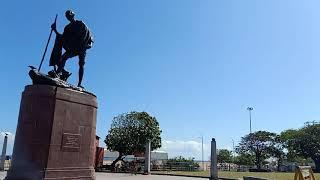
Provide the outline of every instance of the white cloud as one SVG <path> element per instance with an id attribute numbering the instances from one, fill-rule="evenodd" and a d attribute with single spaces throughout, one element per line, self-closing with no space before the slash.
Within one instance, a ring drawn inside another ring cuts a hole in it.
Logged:
<path id="1" fill-rule="evenodd" d="M 202 158 L 202 146 L 201 142 L 193 141 L 192 140 L 188 141 L 174 140 L 175 141 L 169 140 L 163 140 L 162 143 L 162 147 L 159 149 L 165 151 L 168 153 L 169 158 L 180 156 L 182 156 L 186 158 L 194 158 L 197 160 L 201 160 Z M 204 148 L 203 146 L 204 152 L 204 160 L 208 160 L 210 156 L 210 144 L 204 144 Z"/>

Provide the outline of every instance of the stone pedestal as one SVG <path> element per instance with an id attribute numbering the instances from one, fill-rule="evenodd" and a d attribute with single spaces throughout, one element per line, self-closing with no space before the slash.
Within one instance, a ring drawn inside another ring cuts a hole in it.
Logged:
<path id="1" fill-rule="evenodd" d="M 53 180 L 72 179 L 91 180 L 95 179 L 94 172 L 94 154 L 95 148 L 96 126 L 97 101 L 95 96 L 68 89 L 45 85 L 30 85 L 25 87 L 22 97 L 14 145 L 11 169 L 7 173 L 6 180 Z"/>

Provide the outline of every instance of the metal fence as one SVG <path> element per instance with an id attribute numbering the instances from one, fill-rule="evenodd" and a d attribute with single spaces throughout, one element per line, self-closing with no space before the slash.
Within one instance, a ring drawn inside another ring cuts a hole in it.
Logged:
<path id="1" fill-rule="evenodd" d="M 166 162 L 162 164 L 158 164 L 152 163 L 151 170 L 154 171 L 198 171 L 199 169 L 199 165 L 198 163 L 194 163 L 178 162 L 170 163 L 172 162 Z"/>

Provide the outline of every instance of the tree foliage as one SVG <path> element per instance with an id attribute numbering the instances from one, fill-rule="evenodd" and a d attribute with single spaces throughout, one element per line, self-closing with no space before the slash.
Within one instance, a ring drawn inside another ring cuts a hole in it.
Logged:
<path id="1" fill-rule="evenodd" d="M 250 157 L 254 157 L 254 164 L 258 167 L 256 168 L 261 168 L 261 165 L 267 158 L 272 157 L 277 159 L 278 170 L 280 170 L 280 166 L 284 161 L 301 163 L 302 164 L 310 162 L 314 162 L 316 166 L 316 172 L 320 172 L 320 123 L 314 122 L 306 122 L 303 128 L 297 129 L 289 129 L 282 132 L 278 135 L 274 133 L 269 132 L 265 131 L 260 131 L 246 135 L 247 136 L 242 137 L 241 141 L 239 145 L 236 149 L 236 151 L 239 155 L 236 157 L 234 162 L 237 164 L 250 164 L 250 158 Z M 248 163 L 244 160 L 249 160 Z"/>
<path id="2" fill-rule="evenodd" d="M 273 157 L 277 159 L 277 170 L 280 171 L 280 168 L 284 160 L 287 156 L 287 153 L 284 152 L 285 148 L 285 145 L 283 140 L 280 135 L 276 135 L 273 141 L 272 147 L 271 145 L 270 148 L 270 153 Z"/>
<path id="3" fill-rule="evenodd" d="M 251 133 L 243 137 L 242 137 L 241 141 L 236 149 L 236 152 L 240 154 L 248 154 L 254 156 L 255 158 L 254 162 L 258 169 L 261 169 L 262 162 L 266 159 L 270 157 L 271 155 L 272 148 L 276 134 L 274 133 L 269 132 L 265 131 L 256 131 L 258 132 Z"/>
<path id="4" fill-rule="evenodd" d="M 144 112 L 129 112 L 131 113 L 126 113 L 119 115 L 113 119 L 110 130 L 109 130 L 104 142 L 105 142 L 108 150 L 113 151 L 119 151 L 119 156 L 112 164 L 113 168 L 117 161 L 121 160 L 127 155 L 132 154 L 136 152 L 144 152 L 146 143 L 150 140 L 151 142 L 151 150 L 157 149 L 161 147 L 161 132 L 158 121 L 155 117 L 151 117 L 148 113 Z"/>
<path id="5" fill-rule="evenodd" d="M 313 122 L 311 123 L 306 123 L 304 127 L 297 130 L 291 130 L 286 131 L 287 138 L 286 141 L 286 145 L 288 149 L 288 150 L 291 154 L 295 154 L 297 156 L 302 156 L 306 158 L 311 158 L 314 162 L 316 166 L 316 171 L 320 173 L 320 124 L 318 123 Z"/>
<path id="6" fill-rule="evenodd" d="M 287 161 L 293 162 L 297 162 L 297 160 L 301 159 L 301 156 L 298 155 L 294 147 L 295 137 L 299 136 L 298 135 L 298 130 L 291 129 L 287 129 L 289 130 L 282 131 L 279 136 L 279 138 L 287 152 L 286 153 L 286 157 Z"/>
<path id="7" fill-rule="evenodd" d="M 236 155 L 233 161 L 235 164 L 239 165 L 243 165 L 250 166 L 254 165 L 254 159 L 255 159 L 253 155 L 249 154 L 241 153 L 242 154 L 238 154 L 237 157 Z"/>
<path id="8" fill-rule="evenodd" d="M 220 149 L 219 151 L 218 149 L 217 159 L 218 163 L 231 163 L 232 161 L 232 152 L 226 149 Z"/>
<path id="9" fill-rule="evenodd" d="M 193 158 L 188 158 L 188 159 L 181 156 L 179 156 L 177 157 L 168 159 L 168 160 L 166 164 L 169 166 L 186 167 L 190 168 L 191 167 L 195 169 L 199 168 L 199 164 L 193 160 L 195 159 Z"/>

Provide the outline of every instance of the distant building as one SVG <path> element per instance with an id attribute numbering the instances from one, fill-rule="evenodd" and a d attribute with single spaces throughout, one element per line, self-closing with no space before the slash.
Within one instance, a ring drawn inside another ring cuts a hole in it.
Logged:
<path id="1" fill-rule="evenodd" d="M 164 151 L 160 151 L 154 150 L 156 151 L 152 151 L 151 154 L 151 160 L 164 161 L 168 160 L 168 153 Z"/>
<path id="2" fill-rule="evenodd" d="M 151 154 L 151 161 L 154 161 L 158 163 L 162 163 L 163 161 L 167 161 L 168 159 L 168 153 L 163 151 L 152 151 Z M 111 164 L 119 155 L 120 154 L 116 151 L 112 152 L 105 149 L 104 152 L 104 164 Z M 138 159 L 144 159 L 144 153 L 135 153 L 135 155 L 127 155 L 124 159 L 124 161 L 132 161 Z"/>

